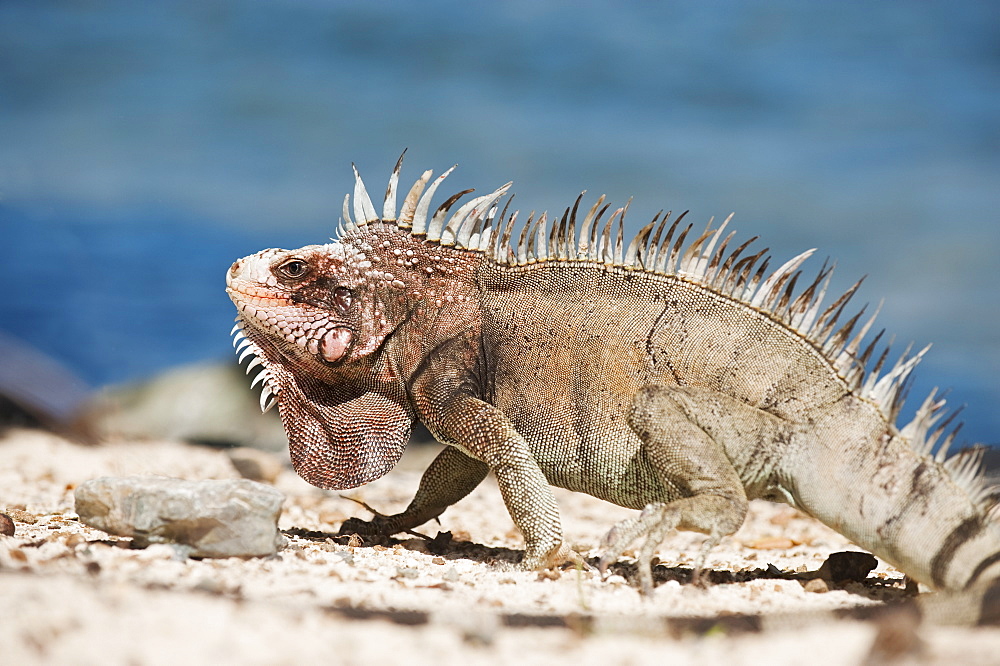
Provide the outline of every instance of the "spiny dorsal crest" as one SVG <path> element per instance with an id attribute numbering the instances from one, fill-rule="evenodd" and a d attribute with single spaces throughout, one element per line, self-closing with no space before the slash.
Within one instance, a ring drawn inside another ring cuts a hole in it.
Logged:
<path id="1" fill-rule="evenodd" d="M 547 213 L 531 214 L 521 227 L 516 245 L 511 246 L 519 211 L 506 214 L 511 199 L 497 216 L 498 202 L 512 185 L 508 183 L 489 194 L 469 200 L 448 217 L 452 208 L 470 189 L 451 196 L 431 214 L 431 199 L 443 180 L 455 169 L 454 165 L 431 182 L 432 170 L 425 171 L 407 193 L 397 216 L 396 203 L 402 154 L 389 178 L 380 218 L 355 167 L 354 194 L 345 196 L 340 237 L 356 234 L 372 222 L 391 223 L 415 236 L 444 245 L 477 252 L 499 266 L 517 269 L 543 262 L 572 262 L 692 281 L 765 314 L 799 334 L 822 354 L 853 392 L 876 405 L 891 425 L 895 423 L 904 402 L 912 372 L 930 346 L 912 355 L 909 346 L 887 372 L 881 373 L 890 349 L 884 345 L 874 364 L 869 367 L 884 331 L 865 342 L 880 307 L 857 328 L 866 307 L 845 320 L 844 310 L 861 284 L 860 280 L 829 305 L 823 304 L 834 270 L 826 261 L 805 289 L 797 289 L 801 266 L 815 250 L 804 251 L 770 272 L 767 248 L 751 254 L 748 250 L 756 236 L 729 250 L 735 232 L 724 234 L 732 215 L 713 229 L 713 219 L 691 243 L 686 242 L 694 224 L 682 224 L 686 211 L 669 222 L 672 214 L 660 212 L 625 246 L 624 221 L 629 205 L 611 211 L 602 194 L 580 221 L 580 205 L 585 192 L 551 226 Z M 932 391 L 912 420 L 898 432 L 920 453 L 928 457 L 954 418 L 944 411 L 945 402 Z M 984 498 L 989 493 L 977 476 L 979 453 L 972 449 L 947 458 L 947 451 L 959 429 L 954 427 L 932 457 L 952 471 L 953 478 Z"/>
<path id="2" fill-rule="evenodd" d="M 493 236 L 488 231 L 496 214 L 496 202 L 505 194 L 513 182 L 508 183 L 489 194 L 472 199 L 458 208 L 449 218 L 448 214 L 455 203 L 472 189 L 454 195 L 444 202 L 428 221 L 431 201 L 439 185 L 456 167 L 452 167 L 443 173 L 424 191 L 433 171 L 425 171 L 411 188 L 405 199 L 398 218 L 396 212 L 396 193 L 404 152 L 400 157 L 390 177 L 384 200 L 381 217 L 377 213 L 358 171 L 353 165 L 355 180 L 353 207 L 354 219 L 351 218 L 351 195 L 347 194 L 344 199 L 342 225 L 339 231 L 340 237 L 360 231 L 362 227 L 375 222 L 394 223 L 398 228 L 408 230 L 412 236 L 421 236 L 445 246 L 451 246 L 477 251 L 486 251 Z"/>

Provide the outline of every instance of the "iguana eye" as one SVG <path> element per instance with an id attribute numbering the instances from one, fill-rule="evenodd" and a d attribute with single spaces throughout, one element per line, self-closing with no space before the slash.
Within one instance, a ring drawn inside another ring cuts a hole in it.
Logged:
<path id="1" fill-rule="evenodd" d="M 342 312 L 346 312 L 350 307 L 353 301 L 353 294 L 347 287 L 337 287 L 333 293 L 333 297 L 336 307 Z"/>
<path id="2" fill-rule="evenodd" d="M 279 266 L 276 270 L 283 276 L 292 279 L 298 279 L 304 276 L 308 271 L 309 267 L 307 263 L 300 259 L 290 259 Z"/>

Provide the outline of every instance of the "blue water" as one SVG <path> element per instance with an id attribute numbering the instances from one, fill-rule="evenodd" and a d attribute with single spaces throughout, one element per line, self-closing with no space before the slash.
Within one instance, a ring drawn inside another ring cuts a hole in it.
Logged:
<path id="1" fill-rule="evenodd" d="M 350 161 L 355 161 L 376 193 L 403 147 L 409 147 L 407 177 L 461 163 L 448 189 L 492 188 L 513 178 L 520 207 L 561 209 L 583 188 L 621 202 L 634 195 L 630 218 L 633 232 L 659 208 L 690 209 L 695 220 L 732 213 L 743 238 L 756 234 L 781 258 L 811 247 L 838 260 L 838 287 L 868 274 L 859 302 L 885 300 L 881 322 L 899 341 L 935 345 L 918 372 L 915 396 L 936 385 L 951 386 L 950 403 L 966 404 L 964 440 L 1000 441 L 1000 294 L 995 285 L 1000 263 L 1000 4 L 979 2 L 791 2 L 616 3 L 512 2 L 486 4 L 210 0 L 154 3 L 5 0 L 0 7 L 0 284 L 0 328 L 51 355 L 94 386 L 142 378 L 180 363 L 227 358 L 232 308 L 223 292 L 223 272 L 233 259 L 265 247 L 321 242 L 333 233 L 343 194 L 352 187 Z"/>

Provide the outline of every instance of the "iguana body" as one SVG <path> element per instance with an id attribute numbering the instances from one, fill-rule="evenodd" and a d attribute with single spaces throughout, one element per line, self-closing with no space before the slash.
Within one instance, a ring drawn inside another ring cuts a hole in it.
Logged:
<path id="1" fill-rule="evenodd" d="M 564 546 L 552 484 L 643 511 L 608 533 L 602 565 L 614 560 L 636 539 L 644 540 L 639 557 L 644 588 L 652 587 L 648 560 L 672 528 L 708 533 L 705 550 L 740 527 L 752 497 L 790 502 L 918 580 L 938 589 L 958 590 L 994 581 L 1000 573 L 1000 531 L 992 515 L 994 502 L 979 476 L 977 450 L 945 457 L 950 435 L 934 457 L 930 451 L 942 432 L 943 402 L 930 395 L 911 424 L 900 430 L 894 424 L 910 372 L 922 354 L 902 357 L 888 373 L 866 370 L 879 336 L 861 349 L 872 320 L 852 337 L 858 316 L 841 323 L 841 312 L 857 285 L 830 306 L 821 305 L 831 271 L 824 267 L 808 287 L 795 289 L 804 253 L 769 274 L 763 251 L 746 257 L 748 242 L 733 250 L 722 226 L 686 243 L 690 229 L 654 219 L 626 249 L 622 240 L 623 208 L 606 218 L 602 197 L 584 218 L 574 205 L 557 224 L 529 218 L 512 250 L 510 240 L 516 216 L 496 215 L 496 204 L 508 186 L 469 202 L 448 217 L 458 194 L 430 215 L 430 198 L 446 173 L 424 191 L 430 172 L 416 182 L 396 215 L 397 164 L 379 217 L 358 177 L 351 220 L 348 197 L 339 241 L 292 251 L 268 250 L 235 262 L 228 275 L 228 290 L 239 311 L 243 353 L 257 356 L 266 397 L 275 393 L 296 470 L 309 482 L 324 488 L 353 488 L 383 475 L 397 460 L 417 419 L 447 446 L 429 468 L 411 505 L 401 514 L 344 524 L 352 531 L 393 533 L 412 528 L 440 514 L 493 471 L 511 516 L 526 538 L 525 567 L 547 567 L 575 556 Z"/>

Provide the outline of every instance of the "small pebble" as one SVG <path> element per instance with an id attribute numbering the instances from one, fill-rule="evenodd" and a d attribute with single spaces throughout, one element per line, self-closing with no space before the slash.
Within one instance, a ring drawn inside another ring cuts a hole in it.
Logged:
<path id="1" fill-rule="evenodd" d="M 270 453 L 252 448 L 240 447 L 226 451 L 230 461 L 239 474 L 244 478 L 254 481 L 274 484 L 284 468 L 280 459 Z"/>
<path id="2" fill-rule="evenodd" d="M 785 550 L 793 548 L 797 543 L 791 539 L 784 537 L 766 537 L 758 539 L 752 540 L 748 542 L 744 542 L 744 545 L 750 548 L 759 549 Z"/>
<path id="3" fill-rule="evenodd" d="M 0 535 L 9 536 L 14 536 L 15 532 L 15 526 L 13 520 L 7 515 L 3 513 L 0 513 Z"/>
<path id="4" fill-rule="evenodd" d="M 905 663 L 923 663 L 926 658 L 927 647 L 921 636 L 922 630 L 920 613 L 915 605 L 899 605 L 891 609 L 887 607 L 887 611 L 877 618 L 874 623 L 877 629 L 877 633 L 864 664 Z"/>
<path id="5" fill-rule="evenodd" d="M 227 591 L 225 584 L 220 580 L 216 578 L 210 578 L 206 577 L 201 579 L 193 588 L 194 590 L 217 595 L 222 594 Z"/>
<path id="6" fill-rule="evenodd" d="M 33 514 L 21 508 L 13 507 L 9 507 L 7 510 L 8 517 L 19 522 L 29 524 L 35 524 L 37 521 L 37 517 Z"/>
<path id="7" fill-rule="evenodd" d="M 819 578 L 815 578 L 806 582 L 803 587 L 805 591 L 813 593 L 825 593 L 829 591 L 829 587 L 826 581 Z"/>
<path id="8" fill-rule="evenodd" d="M 402 542 L 401 546 L 408 550 L 429 554 L 430 552 L 426 539 L 417 538 L 409 539 Z"/>
<path id="9" fill-rule="evenodd" d="M 86 543 L 87 539 L 83 535 L 79 534 L 69 534 L 64 538 L 64 543 L 68 548 L 73 549 L 77 546 Z"/>

